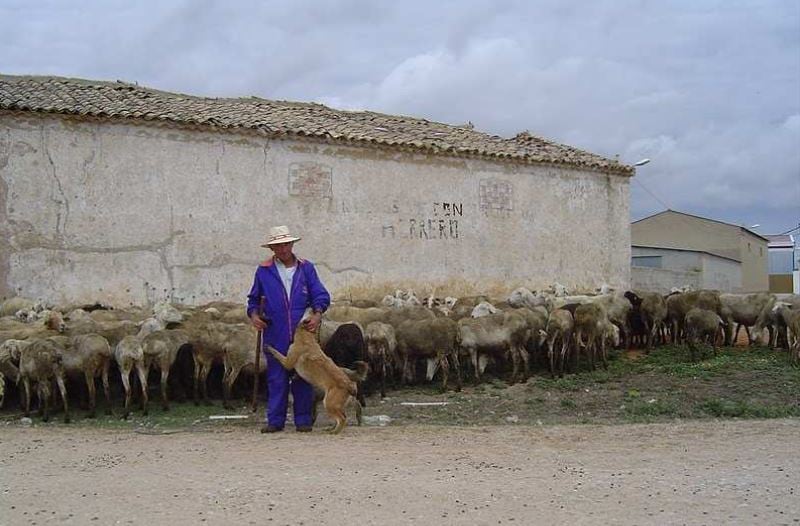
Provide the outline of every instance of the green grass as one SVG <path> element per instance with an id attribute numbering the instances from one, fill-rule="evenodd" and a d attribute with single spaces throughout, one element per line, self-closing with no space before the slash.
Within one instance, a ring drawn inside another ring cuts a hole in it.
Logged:
<path id="1" fill-rule="evenodd" d="M 561 407 L 567 409 L 573 409 L 577 407 L 577 404 L 573 399 L 569 398 L 561 398 L 560 403 Z"/>
<path id="2" fill-rule="evenodd" d="M 647 422 L 656 420 L 662 417 L 676 417 L 680 416 L 680 406 L 676 400 L 672 399 L 663 400 L 655 399 L 645 400 L 638 398 L 625 404 L 624 408 L 627 420 L 635 422 Z"/>
<path id="3" fill-rule="evenodd" d="M 711 398 L 699 403 L 696 409 L 711 416 L 719 418 L 774 418 L 795 417 L 800 416 L 800 406 L 771 405 L 752 402 L 745 400 L 733 400 L 722 398 Z"/>

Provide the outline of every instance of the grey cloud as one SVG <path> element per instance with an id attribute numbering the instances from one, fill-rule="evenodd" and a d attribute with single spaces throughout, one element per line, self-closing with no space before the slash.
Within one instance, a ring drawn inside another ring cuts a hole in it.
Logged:
<path id="1" fill-rule="evenodd" d="M 162 89 L 217 96 L 256 95 L 271 98 L 320 101 L 338 107 L 383 111 L 457 123 L 472 121 L 480 129 L 507 136 L 524 130 L 631 163 L 645 156 L 654 160 L 639 170 L 639 181 L 673 208 L 737 223 L 761 223 L 763 232 L 786 230 L 800 219 L 800 4 L 794 1 L 705 1 L 678 3 L 625 0 L 568 3 L 561 1 L 520 1 L 378 2 L 352 0 L 320 2 L 139 2 L 53 3 L 7 2 L 0 4 L 0 69 L 7 73 L 55 74 L 104 79 L 125 79 Z M 636 219 L 663 207 L 634 181 L 631 212 Z"/>

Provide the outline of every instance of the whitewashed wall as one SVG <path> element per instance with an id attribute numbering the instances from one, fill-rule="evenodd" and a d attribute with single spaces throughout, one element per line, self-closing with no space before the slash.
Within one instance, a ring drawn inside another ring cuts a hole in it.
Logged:
<path id="1" fill-rule="evenodd" d="M 324 282 L 336 293 L 366 294 L 411 285 L 423 293 L 437 285 L 437 292 L 500 292 L 523 284 L 537 289 L 557 281 L 571 287 L 593 288 L 603 282 L 619 287 L 627 287 L 630 273 L 629 180 L 625 177 L 578 170 L 433 156 L 383 149 L 265 138 L 255 134 L 219 132 L 143 124 L 83 121 L 54 116 L 0 113 L 0 295 L 18 294 L 60 302 L 104 300 L 116 305 L 141 304 L 167 297 L 179 302 L 200 303 L 215 299 L 242 299 L 249 287 L 256 264 L 268 254 L 260 246 L 270 225 L 287 224 L 303 237 L 295 252 L 317 263 Z"/>

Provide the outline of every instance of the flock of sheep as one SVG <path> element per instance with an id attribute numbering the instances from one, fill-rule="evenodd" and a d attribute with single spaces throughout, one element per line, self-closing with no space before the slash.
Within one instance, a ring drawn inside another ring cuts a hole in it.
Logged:
<path id="1" fill-rule="evenodd" d="M 342 368 L 360 360 L 370 363 L 370 374 L 361 391 L 378 385 L 384 397 L 387 383 L 415 382 L 417 365 L 425 365 L 428 382 L 439 372 L 443 391 L 453 373 L 459 390 L 462 383 L 462 362 L 477 383 L 490 363 L 501 371 L 509 364 L 511 382 L 526 380 L 533 362 L 545 363 L 552 376 L 576 369 L 583 358 L 591 369 L 599 363 L 607 367 L 609 348 L 635 344 L 647 348 L 669 342 L 689 344 L 693 360 L 698 343 L 730 345 L 744 326 L 750 341 L 788 349 L 795 364 L 800 360 L 800 295 L 724 294 L 709 290 L 678 290 L 666 296 L 652 292 L 610 290 L 606 285 L 592 294 L 572 295 L 560 284 L 538 293 L 524 288 L 515 289 L 507 298 L 493 299 L 483 296 L 418 299 L 412 291 L 398 291 L 379 302 L 364 300 L 337 301 L 326 313 L 318 332 L 321 346 Z M 142 411 L 146 414 L 148 403 L 148 377 L 152 368 L 159 371 L 162 408 L 169 409 L 169 374 L 187 376 L 196 402 L 207 401 L 207 383 L 212 367 L 221 363 L 223 404 L 228 408 L 233 386 L 241 372 L 253 375 L 257 334 L 239 303 L 215 302 L 197 307 L 159 303 L 151 309 L 110 310 L 98 304 L 57 308 L 17 296 L 0 304 L 0 404 L 6 385 L 18 386 L 27 417 L 30 410 L 32 389 L 36 391 L 41 415 L 48 419 L 55 384 L 60 392 L 65 422 L 69 422 L 68 378 L 74 378 L 87 386 L 89 416 L 95 416 L 97 378 L 101 379 L 109 413 L 112 406 L 110 383 L 113 369 L 118 371 L 125 397 L 122 416 L 129 416 L 133 391 L 130 374 L 135 371 Z M 180 354 L 191 355 L 191 372 L 176 366 Z"/>

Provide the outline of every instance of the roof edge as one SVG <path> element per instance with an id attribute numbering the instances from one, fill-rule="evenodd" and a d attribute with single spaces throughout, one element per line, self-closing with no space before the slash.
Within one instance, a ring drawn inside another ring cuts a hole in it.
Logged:
<path id="1" fill-rule="evenodd" d="M 632 244 L 631 247 L 641 248 L 648 249 L 671 250 L 679 251 L 684 252 L 689 252 L 705 254 L 715 257 L 732 261 L 741 264 L 742 260 L 735 258 L 708 251 L 702 250 L 684 248 L 664 246 L 650 245 Z"/>

